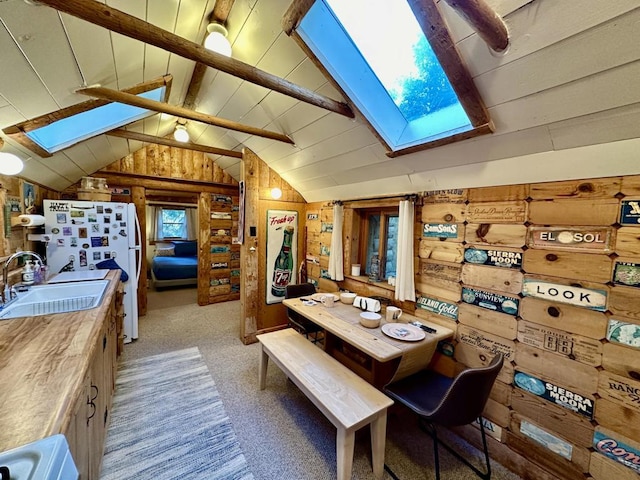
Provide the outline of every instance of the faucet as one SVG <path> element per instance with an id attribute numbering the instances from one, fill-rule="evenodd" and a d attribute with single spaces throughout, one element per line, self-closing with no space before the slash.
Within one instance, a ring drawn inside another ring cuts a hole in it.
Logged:
<path id="1" fill-rule="evenodd" d="M 8 268 L 12 261 L 16 258 L 23 256 L 30 256 L 34 258 L 39 261 L 41 265 L 45 264 L 41 256 L 35 252 L 31 251 L 21 251 L 13 254 L 5 261 L 2 272 L 3 278 L 2 303 L 3 305 L 7 303 L 8 300 L 11 300 L 13 293 L 8 281 Z"/>

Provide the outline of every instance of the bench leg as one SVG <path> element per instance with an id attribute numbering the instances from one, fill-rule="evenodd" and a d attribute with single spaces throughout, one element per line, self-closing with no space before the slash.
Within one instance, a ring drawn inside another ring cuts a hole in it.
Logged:
<path id="1" fill-rule="evenodd" d="M 267 353 L 261 344 L 261 350 L 259 362 L 259 386 L 260 390 L 264 390 L 266 386 L 266 380 L 268 361 L 268 357 Z"/>
<path id="2" fill-rule="evenodd" d="M 355 432 L 352 430 L 348 430 L 340 426 L 337 430 L 336 444 L 337 448 L 337 480 L 350 480 L 351 478 L 354 448 L 355 438 Z"/>
<path id="3" fill-rule="evenodd" d="M 385 449 L 386 432 L 387 414 L 385 409 L 380 413 L 378 417 L 371 422 L 370 426 L 372 455 L 372 467 L 375 478 L 382 479 L 384 467 Z"/>

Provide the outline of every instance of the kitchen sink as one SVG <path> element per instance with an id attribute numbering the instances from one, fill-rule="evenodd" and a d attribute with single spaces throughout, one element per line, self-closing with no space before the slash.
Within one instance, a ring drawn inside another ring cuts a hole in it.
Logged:
<path id="1" fill-rule="evenodd" d="M 0 453 L 0 465 L 9 470 L 10 480 L 78 480 L 78 472 L 70 453 L 67 441 L 63 435 L 59 434 Z"/>
<path id="2" fill-rule="evenodd" d="M 0 320 L 13 318 L 61 313 L 91 309 L 100 305 L 109 280 L 97 280 L 54 284 L 38 285 L 31 288 L 26 292 L 19 293 L 17 298 L 13 300 L 7 305 L 0 309 Z"/>

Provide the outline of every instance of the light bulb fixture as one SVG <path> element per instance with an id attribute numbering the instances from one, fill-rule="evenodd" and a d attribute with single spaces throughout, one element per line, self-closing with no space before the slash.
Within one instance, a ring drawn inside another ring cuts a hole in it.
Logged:
<path id="1" fill-rule="evenodd" d="M 276 187 L 275 187 L 271 189 L 271 197 L 276 200 L 281 198 L 282 196 L 282 191 L 280 188 Z"/>
<path id="2" fill-rule="evenodd" d="M 23 161 L 17 156 L 13 154 L 5 152 L 0 152 L 0 174 L 7 175 L 15 175 L 21 172 L 24 166 Z M 2 148 L 5 142 L 1 137 L 0 140 L 0 148 Z"/>
<path id="3" fill-rule="evenodd" d="M 181 142 L 185 143 L 190 141 L 190 137 L 185 125 L 179 124 L 175 126 L 175 130 L 173 135 L 175 140 Z"/>
<path id="4" fill-rule="evenodd" d="M 232 52 L 231 45 L 227 37 L 228 33 L 226 28 L 221 24 L 213 22 L 207 26 L 207 30 L 209 33 L 205 39 L 204 44 L 204 48 L 217 52 L 230 58 Z"/>

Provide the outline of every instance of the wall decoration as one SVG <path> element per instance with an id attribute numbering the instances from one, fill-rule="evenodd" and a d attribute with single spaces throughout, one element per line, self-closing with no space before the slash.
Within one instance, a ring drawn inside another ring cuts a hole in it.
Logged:
<path id="1" fill-rule="evenodd" d="M 22 181 L 22 199 L 23 201 L 24 213 L 29 214 L 35 213 L 36 206 L 35 205 L 36 198 L 34 185 L 25 181 Z"/>
<path id="2" fill-rule="evenodd" d="M 623 225 L 629 225 L 638 226 L 640 223 L 640 200 L 623 200 L 621 203 L 621 211 L 619 224 Z"/>
<path id="3" fill-rule="evenodd" d="M 286 286 L 296 283 L 297 248 L 298 228 L 298 215 L 297 211 L 267 210 L 267 227 L 266 284 L 266 304 L 280 303 L 284 299 Z"/>

